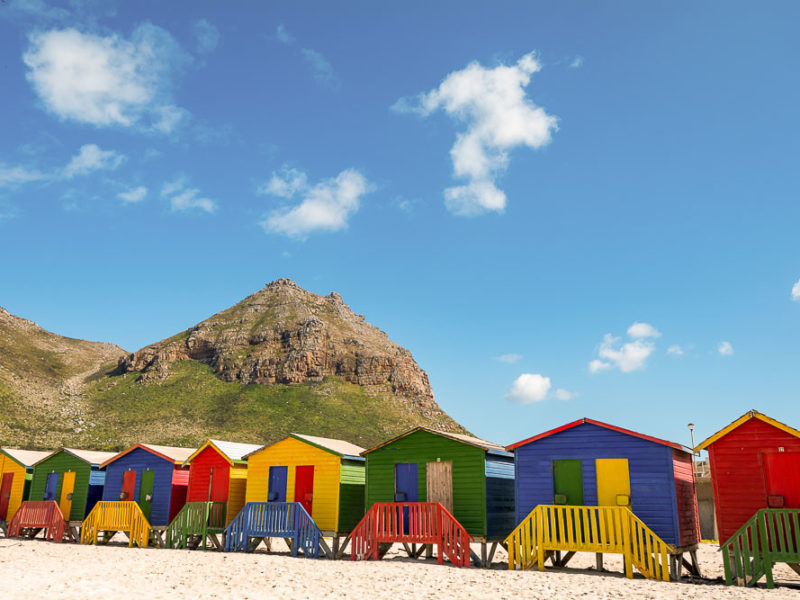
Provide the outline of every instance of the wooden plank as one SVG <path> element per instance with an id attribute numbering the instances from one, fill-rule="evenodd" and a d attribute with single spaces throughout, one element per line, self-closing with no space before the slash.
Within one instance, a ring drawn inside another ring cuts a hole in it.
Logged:
<path id="1" fill-rule="evenodd" d="M 427 502 L 438 502 L 444 506 L 452 515 L 453 511 L 453 492 L 452 469 L 452 461 L 442 461 L 438 462 L 430 462 L 426 464 Z"/>

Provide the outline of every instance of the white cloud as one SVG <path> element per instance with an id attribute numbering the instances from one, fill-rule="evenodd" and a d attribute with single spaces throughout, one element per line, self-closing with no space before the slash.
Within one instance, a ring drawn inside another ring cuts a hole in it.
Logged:
<path id="1" fill-rule="evenodd" d="M 70 15 L 69 11 L 63 8 L 50 6 L 42 0 L 11 0 L 2 10 L 8 11 L 13 14 L 32 17 L 57 20 L 61 20 L 66 18 Z"/>
<path id="2" fill-rule="evenodd" d="M 734 350 L 731 343 L 727 341 L 723 341 L 718 344 L 718 350 L 719 354 L 725 356 L 729 356 L 734 354 Z"/>
<path id="3" fill-rule="evenodd" d="M 570 68 L 574 68 L 575 69 L 579 68 L 583 65 L 584 61 L 583 57 L 579 55 L 574 58 L 570 64 Z"/>
<path id="4" fill-rule="evenodd" d="M 523 404 L 529 404 L 543 401 L 547 399 L 548 393 L 551 387 L 551 381 L 549 377 L 545 377 L 539 374 L 535 374 L 523 373 L 514 382 L 511 389 L 506 395 L 507 399 Z"/>
<path id="5" fill-rule="evenodd" d="M 679 345 L 672 345 L 667 348 L 667 353 L 677 356 L 684 355 L 684 349 Z"/>
<path id="6" fill-rule="evenodd" d="M 212 213 L 216 211 L 217 205 L 215 201 L 202 195 L 199 189 L 188 187 L 188 179 L 184 176 L 180 176 L 176 180 L 163 184 L 161 191 L 161 196 L 169 200 L 171 209 L 176 212 L 184 212 L 196 210 L 202 211 L 208 213 Z"/>
<path id="7" fill-rule="evenodd" d="M 486 68 L 475 61 L 461 70 L 449 74 L 438 87 L 413 99 L 402 98 L 391 108 L 399 112 L 411 112 L 427 116 L 440 109 L 453 119 L 465 125 L 465 131 L 459 132 L 450 153 L 455 177 L 467 180 L 466 184 L 448 188 L 445 192 L 445 202 L 448 209 L 455 214 L 465 216 L 475 215 L 491 211 L 504 212 L 506 204 L 506 196 L 495 184 L 496 178 L 507 170 L 510 161 L 509 152 L 516 147 L 540 148 L 550 143 L 552 134 L 557 128 L 557 120 L 527 98 L 525 90 L 533 74 L 542 68 L 534 53 L 528 53 L 515 64 Z"/>
<path id="8" fill-rule="evenodd" d="M 556 398 L 562 401 L 567 401 L 572 399 L 576 397 L 578 393 L 571 392 L 567 390 L 559 388 L 560 389 L 556 389 L 555 394 Z"/>
<path id="9" fill-rule="evenodd" d="M 312 49 L 304 48 L 302 52 L 303 57 L 312 69 L 315 80 L 320 83 L 335 88 L 340 87 L 340 82 L 330 62 L 320 53 Z"/>
<path id="10" fill-rule="evenodd" d="M 19 166 L 10 166 L 0 164 L 0 187 L 19 185 L 42 180 L 49 179 L 50 176 L 35 169 Z"/>
<path id="11" fill-rule="evenodd" d="M 592 374 L 615 368 L 624 373 L 640 370 L 644 368 L 647 360 L 656 348 L 652 339 L 661 335 L 655 328 L 648 324 L 635 322 L 627 331 L 632 341 L 624 342 L 619 338 L 607 333 L 597 351 L 598 358 L 589 362 L 589 369 Z"/>
<path id="12" fill-rule="evenodd" d="M 117 197 L 127 204 L 131 204 L 141 202 L 146 197 L 148 190 L 145 186 L 138 186 L 127 191 L 119 193 Z"/>
<path id="13" fill-rule="evenodd" d="M 337 231 L 346 228 L 350 217 L 359 209 L 361 197 L 373 190 L 374 186 L 360 173 L 353 169 L 344 170 L 335 178 L 324 180 L 312 186 L 308 184 L 306 175 L 298 171 L 284 169 L 283 174 L 273 174 L 270 182 L 261 188 L 260 192 L 286 198 L 301 197 L 298 205 L 283 207 L 272 212 L 261 224 L 265 231 L 285 234 L 290 237 L 305 239 L 310 233 L 318 230 Z"/>
<path id="14" fill-rule="evenodd" d="M 32 33 L 29 37 L 30 46 L 22 58 L 29 69 L 27 77 L 46 109 L 61 118 L 102 127 L 113 126 L 134 127 L 163 132 L 170 132 L 187 113 L 172 104 L 169 91 L 169 77 L 172 70 L 186 60 L 186 56 L 168 32 L 149 23 L 136 27 L 129 40 L 115 34 L 104 36 L 82 33 L 73 28 Z"/>
<path id="15" fill-rule="evenodd" d="M 197 42 L 197 52 L 201 54 L 208 54 L 214 51 L 218 45 L 220 37 L 220 33 L 217 27 L 204 18 L 195 21 L 193 26 L 194 32 Z"/>
<path id="16" fill-rule="evenodd" d="M 72 158 L 65 168 L 63 173 L 66 178 L 71 178 L 77 175 L 84 175 L 97 170 L 113 170 L 119 167 L 126 160 L 125 156 L 113 150 L 103 150 L 95 144 L 85 144 L 80 149 L 78 154 Z"/>
<path id="17" fill-rule="evenodd" d="M 293 42 L 295 38 L 290 34 L 283 24 L 279 24 L 276 29 L 276 39 L 280 42 L 285 44 L 289 44 Z"/>
<path id="18" fill-rule="evenodd" d="M 792 296 L 792 300 L 796 301 L 800 301 L 800 280 L 798 280 L 794 285 L 792 288 L 791 294 Z"/>
<path id="19" fill-rule="evenodd" d="M 520 354 L 510 353 L 497 356 L 496 359 L 501 362 L 512 364 L 517 362 L 524 357 Z"/>
<path id="20" fill-rule="evenodd" d="M 654 327 L 648 323 L 640 322 L 635 322 L 628 328 L 627 332 L 628 336 L 635 339 L 644 338 L 657 338 L 661 336 L 661 333 Z"/>

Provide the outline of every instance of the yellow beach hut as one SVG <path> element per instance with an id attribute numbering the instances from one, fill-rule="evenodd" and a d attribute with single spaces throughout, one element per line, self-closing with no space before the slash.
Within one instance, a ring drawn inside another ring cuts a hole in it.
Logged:
<path id="1" fill-rule="evenodd" d="M 49 456 L 52 452 L 35 451 L 10 448 L 0 448 L 0 523 L 9 521 L 13 516 L 21 504 L 27 497 L 34 464 Z"/>

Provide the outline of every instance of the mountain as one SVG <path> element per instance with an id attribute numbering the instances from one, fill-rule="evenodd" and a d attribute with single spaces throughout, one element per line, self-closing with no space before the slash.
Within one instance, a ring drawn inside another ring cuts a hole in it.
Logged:
<path id="1" fill-rule="evenodd" d="M 17 375 L 27 368 L 29 375 L 18 375 L 15 382 L 35 381 L 39 388 L 57 389 L 55 406 L 52 399 L 37 409 L 37 420 L 26 419 L 21 400 L 7 400 L 0 386 L 0 410 L 10 404 L 14 418 L 0 428 L 0 441 L 39 447 L 66 444 L 113 450 L 140 441 L 177 445 L 194 445 L 210 437 L 257 443 L 276 441 L 291 431 L 346 439 L 363 446 L 371 446 L 417 424 L 457 432 L 465 430 L 438 407 L 427 376 L 409 352 L 349 308 L 336 292 L 324 297 L 306 291 L 289 279 L 277 280 L 233 306 L 176 335 L 128 354 L 111 345 L 83 371 L 47 381 L 29 369 L 30 358 L 14 359 L 12 367 L 6 365 L 5 353 L 0 354 L 0 366 Z"/>

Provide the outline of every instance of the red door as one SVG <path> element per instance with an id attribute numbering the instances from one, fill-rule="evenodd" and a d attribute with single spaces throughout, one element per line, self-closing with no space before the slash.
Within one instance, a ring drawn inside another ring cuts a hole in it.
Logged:
<path id="1" fill-rule="evenodd" d="M 301 503 L 309 515 L 312 515 L 313 493 L 314 465 L 296 466 L 295 481 L 295 501 Z"/>
<path id="2" fill-rule="evenodd" d="M 14 473 L 8 472 L 3 474 L 2 481 L 0 485 L 0 521 L 6 521 L 7 519 L 8 508 L 9 504 Z"/>
<path id="3" fill-rule="evenodd" d="M 775 508 L 800 508 L 800 452 L 786 453 L 785 452 L 763 454 L 767 487 L 768 501 L 767 506 Z"/>
<path id="4" fill-rule="evenodd" d="M 123 473 L 123 479 L 120 500 L 127 501 L 134 501 L 136 478 L 137 472 L 130 470 Z"/>
<path id="5" fill-rule="evenodd" d="M 227 502 L 228 498 L 229 469 L 222 467 L 211 467 L 209 475 L 209 489 L 208 500 L 212 502 Z"/>

